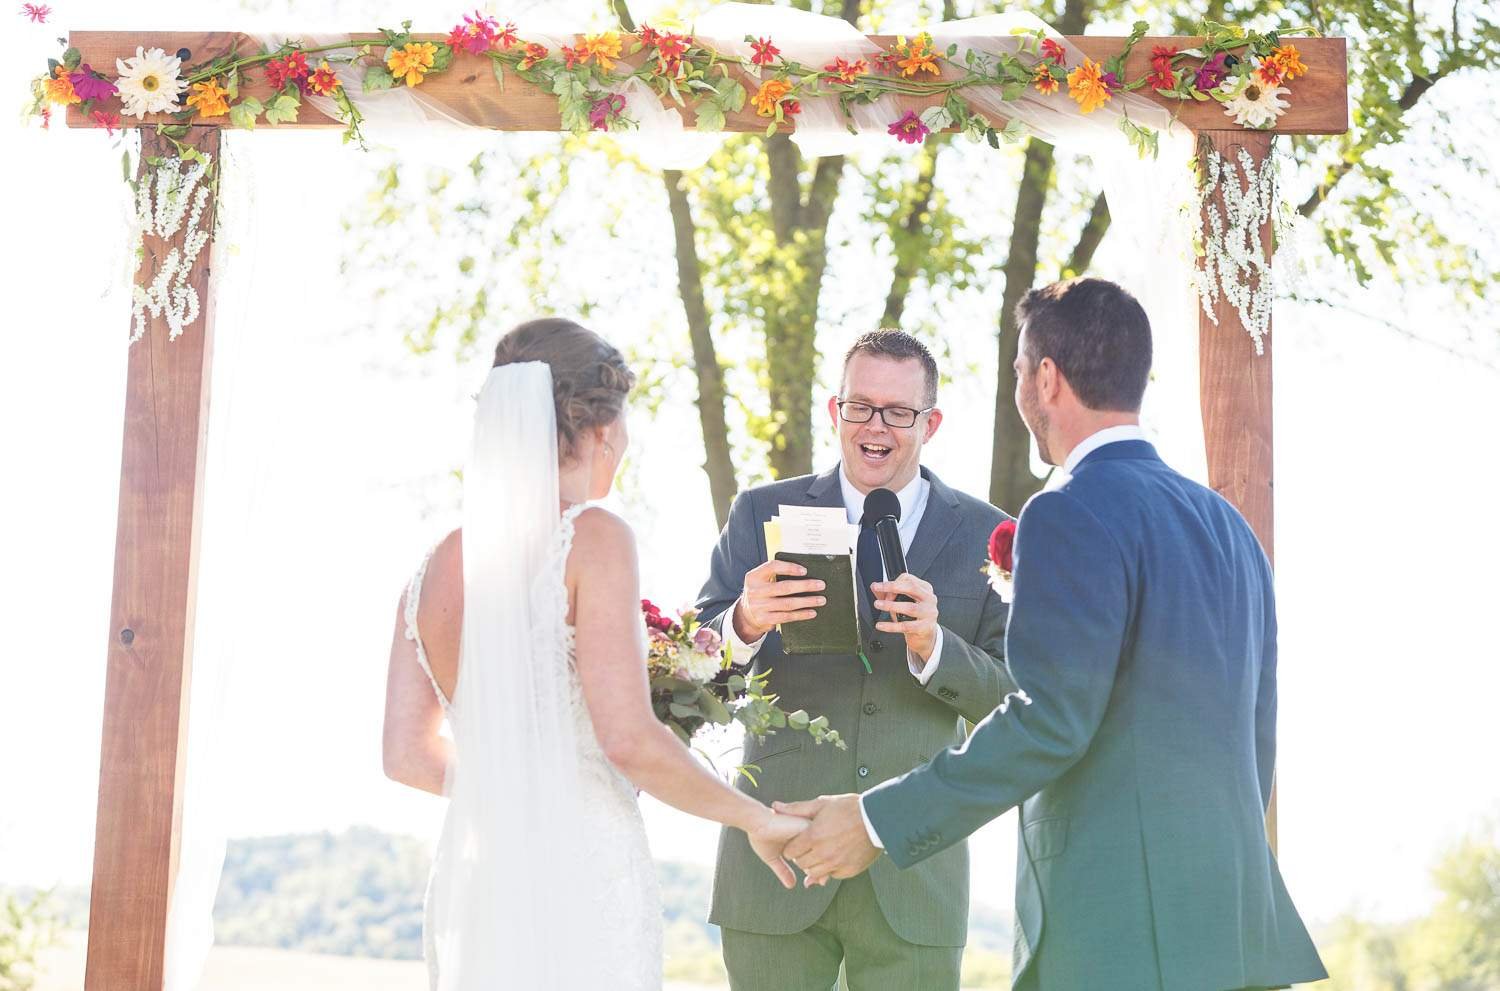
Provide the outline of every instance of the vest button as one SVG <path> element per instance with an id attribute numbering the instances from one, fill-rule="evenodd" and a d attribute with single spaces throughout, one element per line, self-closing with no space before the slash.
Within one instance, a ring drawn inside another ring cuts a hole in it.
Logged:
<path id="1" fill-rule="evenodd" d="M 867 715 L 872 715 L 876 713 L 879 707 L 873 702 L 866 702 L 863 707 L 863 712 Z"/>
<path id="2" fill-rule="evenodd" d="M 861 765 L 857 771 L 858 775 L 863 778 L 868 776 L 870 772 L 869 767 Z"/>

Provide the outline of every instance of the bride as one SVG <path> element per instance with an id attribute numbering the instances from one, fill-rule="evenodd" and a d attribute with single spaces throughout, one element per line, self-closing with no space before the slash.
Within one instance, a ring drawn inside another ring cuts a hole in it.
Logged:
<path id="1" fill-rule="evenodd" d="M 683 811 L 745 831 L 757 853 L 789 889 L 795 878 L 780 852 L 807 822 L 774 812 L 719 780 L 653 715 L 647 681 L 635 542 L 627 523 L 588 501 L 608 495 L 627 443 L 624 403 L 635 378 L 616 349 L 592 332 L 565 319 L 540 319 L 521 324 L 503 338 L 478 401 L 471 452 L 464 476 L 464 525 L 441 542 L 417 571 L 401 601 L 389 666 L 383 743 L 385 771 L 393 780 L 450 798 L 428 890 L 423 942 L 433 989 L 660 989 L 662 922 L 656 877 L 636 797 L 638 788 Z M 439 734 L 446 719 L 453 738 Z"/>

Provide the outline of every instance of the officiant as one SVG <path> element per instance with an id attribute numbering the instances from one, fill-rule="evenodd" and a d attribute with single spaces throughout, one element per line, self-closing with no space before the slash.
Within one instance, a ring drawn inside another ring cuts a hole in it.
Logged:
<path id="1" fill-rule="evenodd" d="M 816 744 L 804 734 L 775 734 L 745 743 L 744 762 L 758 768 L 739 786 L 764 802 L 857 792 L 902 774 L 963 739 L 968 722 L 979 722 L 1016 690 L 1003 660 L 1007 606 L 989 589 L 984 571 L 989 534 L 1007 515 L 983 501 L 951 489 L 921 463 L 922 451 L 944 421 L 937 404 L 938 368 L 926 345 L 899 330 L 880 330 L 858 338 L 845 357 L 840 391 L 826 406 L 840 443 L 841 463 L 822 473 L 762 485 L 737 495 L 711 561 L 711 574 L 696 602 L 704 620 L 721 632 L 738 667 L 771 672 L 770 686 L 786 709 L 822 713 L 849 744 L 847 751 Z M 710 920 L 721 927 L 724 958 L 733 991 L 778 991 L 833 988 L 842 963 L 852 989 L 957 991 L 968 920 L 969 860 L 962 843 L 904 872 L 883 858 L 860 877 L 790 891 L 778 886 L 739 833 L 726 829 L 720 839 Z M 831 593 L 795 562 L 768 560 L 764 525 L 784 507 L 843 508 L 850 524 L 862 524 L 855 557 L 858 645 L 847 654 L 788 654 L 779 627 L 813 621 Z M 897 526 L 907 573 L 886 576 L 865 498 L 880 488 L 895 494 L 900 510 Z"/>

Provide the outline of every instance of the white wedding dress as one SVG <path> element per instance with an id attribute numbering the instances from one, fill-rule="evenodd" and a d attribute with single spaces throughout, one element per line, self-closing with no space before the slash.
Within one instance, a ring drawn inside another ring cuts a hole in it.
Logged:
<path id="1" fill-rule="evenodd" d="M 552 496 L 550 531 L 540 534 L 524 574 L 516 580 L 519 520 L 502 517 L 498 531 L 485 521 L 496 513 L 494 483 L 526 488 L 514 465 L 515 437 L 487 435 L 481 422 L 466 479 L 464 631 L 459 682 L 450 701 L 434 680 L 416 621 L 427 560 L 411 579 L 406 600 L 405 629 L 454 734 L 456 755 L 446 784 L 450 805 L 429 881 L 424 914 L 424 950 L 433 991 L 570 991 L 603 987 L 623 991 L 659 991 L 662 985 L 662 917 L 658 883 L 635 790 L 606 757 L 597 740 L 579 680 L 564 577 L 577 518 L 590 506 L 577 504 L 558 517 L 556 496 Z M 502 392 L 501 407 L 519 402 L 517 376 L 538 375 L 536 363 L 496 367 L 486 388 Z M 489 471 L 476 467 L 497 440 L 509 442 L 498 450 L 509 460 Z M 544 384 L 529 381 L 551 411 L 550 371 Z M 503 641 L 516 625 L 525 629 L 519 640 Z M 485 412 L 482 394 L 480 418 L 500 418 L 499 410 Z M 552 490 L 556 488 L 556 453 L 551 454 Z M 510 625 L 485 628 L 503 613 Z M 643 627 L 619 634 L 644 638 Z M 483 518 L 473 510 L 475 502 L 489 509 Z"/>

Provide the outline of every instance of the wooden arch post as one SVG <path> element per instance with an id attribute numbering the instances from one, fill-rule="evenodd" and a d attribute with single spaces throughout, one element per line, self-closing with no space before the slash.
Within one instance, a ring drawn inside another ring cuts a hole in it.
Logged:
<path id="1" fill-rule="evenodd" d="M 189 277 L 203 304 L 202 316 L 172 342 L 165 320 L 151 319 L 144 339 L 132 346 L 128 366 L 113 595 L 110 624 L 86 980 L 86 991 L 158 991 L 163 987 L 168 919 L 177 867 L 203 489 L 214 300 L 207 249 Z M 1217 324 L 1199 317 L 1202 406 L 1211 484 L 1242 511 L 1270 554 L 1272 547 L 1271 347 L 1259 357 L 1233 308 L 1220 303 Z M 502 93 L 487 72 L 447 72 L 423 82 L 423 94 L 477 125 L 506 131 L 558 131 L 561 122 L 554 98 L 528 85 L 509 85 Z M 1334 135 L 1348 129 L 1345 40 L 1295 38 L 1311 71 L 1297 82 L 1295 99 L 1273 132 Z M 199 58 L 231 50 L 256 51 L 259 41 L 239 32 L 140 32 L 76 31 L 68 38 L 85 63 L 103 67 L 134 54 L 137 46 L 196 52 Z M 1262 162 L 1269 152 L 1271 133 L 1230 130 L 1217 103 L 1178 103 L 1141 91 L 1169 107 L 1222 154 L 1240 145 Z M 1127 78 L 1144 74 L 1153 47 L 1193 48 L 1201 39 L 1177 37 L 1142 38 L 1124 66 Z M 126 126 L 142 127 L 142 157 L 174 155 L 172 143 L 155 132 L 156 124 L 174 122 L 163 114 L 125 120 Z M 219 159 L 220 128 L 232 125 L 221 117 L 195 121 L 183 142 Z M 1071 36 L 1067 40 L 1097 61 L 1121 51 L 1126 38 Z M 148 285 L 182 233 L 166 245 L 147 240 L 147 256 L 137 280 Z M 754 133 L 766 125 L 749 106 L 726 116 L 725 130 Z M 338 122 L 304 104 L 296 120 L 278 127 L 337 128 Z M 266 101 L 273 92 L 259 74 L 241 82 L 242 94 Z M 75 106 L 68 110 L 69 127 L 91 127 L 95 124 Z M 903 109 L 924 110 L 934 99 L 899 97 Z M 896 39 L 872 35 L 871 42 L 888 49 Z M 684 109 L 685 124 L 694 124 L 692 109 Z"/>

